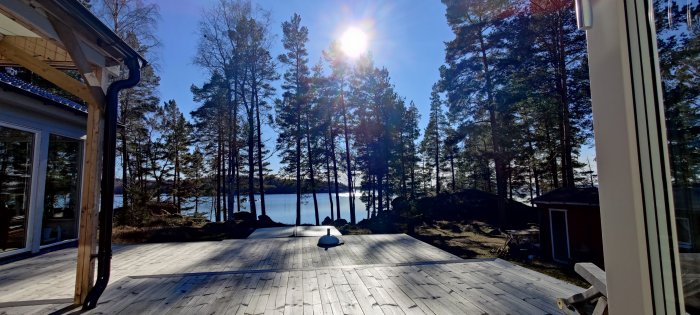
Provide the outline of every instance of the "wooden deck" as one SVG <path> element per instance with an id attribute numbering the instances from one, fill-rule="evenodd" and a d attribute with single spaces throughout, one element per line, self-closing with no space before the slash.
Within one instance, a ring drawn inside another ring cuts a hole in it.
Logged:
<path id="1" fill-rule="evenodd" d="M 360 236 L 342 236 L 345 245 L 325 250 L 316 246 L 316 237 L 231 240 L 216 242 L 153 244 L 115 247 L 113 278 L 94 313 L 151 314 L 155 313 L 240 314 L 461 314 L 535 314 L 558 313 L 555 298 L 570 295 L 583 289 L 501 260 L 464 260 L 405 235 L 364 235 Z M 74 278 L 75 250 L 63 250 L 0 266 L 0 314 L 50 313 L 67 307 L 66 300 L 30 301 L 71 298 Z"/>
<path id="2" fill-rule="evenodd" d="M 293 236 L 300 237 L 319 237 L 327 234 L 327 230 L 330 229 L 330 234 L 338 236 L 343 235 L 333 226 L 291 226 L 287 227 L 259 228 L 246 238 L 251 239 L 285 238 Z"/>

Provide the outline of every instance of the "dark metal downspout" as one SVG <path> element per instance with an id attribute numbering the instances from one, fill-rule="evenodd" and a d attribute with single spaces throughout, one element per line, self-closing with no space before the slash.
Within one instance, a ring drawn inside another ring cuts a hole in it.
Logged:
<path id="1" fill-rule="evenodd" d="M 95 308 L 100 297 L 104 291 L 109 281 L 111 265 L 112 251 L 111 238 L 112 234 L 115 168 L 118 95 L 121 90 L 135 86 L 140 81 L 140 66 L 137 58 L 131 58 L 124 61 L 130 73 L 128 78 L 114 82 L 109 86 L 106 95 L 105 121 L 104 132 L 102 176 L 101 185 L 101 200 L 99 218 L 99 240 L 97 278 L 96 282 L 90 291 L 83 305 L 83 310 L 89 310 Z"/>

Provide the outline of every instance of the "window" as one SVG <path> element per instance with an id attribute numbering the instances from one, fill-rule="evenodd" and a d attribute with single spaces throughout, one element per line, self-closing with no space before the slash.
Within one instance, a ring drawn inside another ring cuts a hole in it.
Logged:
<path id="1" fill-rule="evenodd" d="M 77 220 L 80 202 L 79 196 L 80 182 L 81 142 L 79 140 L 51 134 L 49 138 L 49 142 L 44 199 L 44 206 L 41 239 L 41 244 L 43 245 L 77 238 Z"/>
<path id="2" fill-rule="evenodd" d="M 653 6 L 656 28 L 658 55 L 669 157 L 676 223 L 677 238 L 686 311 L 695 314 L 700 313 L 700 230 L 700 5 L 700 0 L 666 1 L 655 0 Z"/>
<path id="3" fill-rule="evenodd" d="M 34 133 L 0 126 L 0 254 L 10 251 L 27 248 L 28 217 L 30 206 L 30 197 L 33 163 Z"/>

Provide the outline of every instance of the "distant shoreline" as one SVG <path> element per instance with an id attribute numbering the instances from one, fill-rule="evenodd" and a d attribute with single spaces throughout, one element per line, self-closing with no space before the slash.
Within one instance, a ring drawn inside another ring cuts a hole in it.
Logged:
<path id="1" fill-rule="evenodd" d="M 271 193 L 265 192 L 265 195 L 295 195 L 295 193 Z M 328 192 L 318 192 L 315 194 L 320 195 L 322 194 L 327 196 Z M 360 197 L 361 195 L 361 191 L 356 191 L 356 197 Z M 123 196 L 123 193 L 117 193 L 115 192 L 114 196 Z M 302 195 L 312 195 L 311 191 L 310 192 L 302 193 Z M 339 194 L 346 194 L 349 192 L 347 191 L 340 191 Z M 213 196 L 199 196 L 200 198 L 207 197 L 216 197 L 212 195 Z M 241 194 L 241 197 L 247 197 L 247 193 L 245 194 Z M 168 195 L 170 194 L 164 193 L 161 195 Z M 260 195 L 259 193 L 255 193 L 256 196 Z M 335 192 L 332 192 L 333 195 L 335 195 Z M 193 197 L 186 197 L 189 198 L 195 198 Z"/>

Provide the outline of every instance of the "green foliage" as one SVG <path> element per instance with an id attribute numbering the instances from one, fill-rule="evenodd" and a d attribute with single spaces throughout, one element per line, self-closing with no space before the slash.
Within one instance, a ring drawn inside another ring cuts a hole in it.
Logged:
<path id="1" fill-rule="evenodd" d="M 494 1 L 478 0 L 462 1 L 444 0 L 448 22 L 457 37 L 446 44 L 446 64 L 441 70 L 441 86 L 447 97 L 449 121 L 455 126 L 450 131 L 450 150 L 445 149 L 445 155 L 453 158 L 450 164 L 457 168 L 454 190 L 471 187 L 487 191 L 495 191 L 502 199 L 532 197 L 546 191 L 563 186 L 570 187 L 583 182 L 576 174 L 583 165 L 577 161 L 580 148 L 588 143 L 592 137 L 591 112 L 584 32 L 576 30 L 573 1 Z"/>
<path id="2" fill-rule="evenodd" d="M 284 93 L 282 100 L 278 100 L 276 108 L 277 118 L 277 125 L 280 130 L 277 142 L 277 148 L 282 151 L 283 162 L 288 166 L 288 170 L 294 172 L 296 180 L 296 224 L 301 225 L 301 194 L 302 176 L 301 172 L 302 164 L 302 143 L 305 130 L 302 125 L 306 119 L 302 116 L 309 114 L 310 100 L 310 72 L 308 66 L 308 54 L 306 47 L 308 40 L 308 30 L 305 26 L 301 26 L 301 17 L 295 13 L 290 20 L 282 23 L 283 37 L 282 42 L 286 52 L 277 58 L 287 69 L 283 76 L 284 80 L 282 86 Z M 316 223 L 319 224 L 318 208 L 316 204 Z"/>
<path id="3" fill-rule="evenodd" d="M 434 182 L 434 193 L 439 194 L 441 190 L 441 183 L 443 179 L 440 171 L 445 169 L 446 159 L 445 160 L 446 136 L 448 125 L 442 109 L 442 101 L 438 89 L 438 85 L 433 85 L 430 99 L 431 100 L 428 125 L 426 127 L 423 138 L 420 143 L 420 151 L 425 167 L 430 169 L 425 180 L 427 181 L 426 186 L 432 186 Z M 428 194 L 428 191 L 423 192 Z"/>

